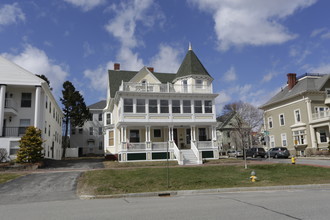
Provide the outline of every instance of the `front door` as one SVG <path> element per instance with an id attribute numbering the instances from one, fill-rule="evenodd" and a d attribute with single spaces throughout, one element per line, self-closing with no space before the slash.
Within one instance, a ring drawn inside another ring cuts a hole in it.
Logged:
<path id="1" fill-rule="evenodd" d="M 187 148 L 191 148 L 190 143 L 191 145 L 191 129 L 189 128 L 190 129 L 186 129 L 186 144 Z"/>

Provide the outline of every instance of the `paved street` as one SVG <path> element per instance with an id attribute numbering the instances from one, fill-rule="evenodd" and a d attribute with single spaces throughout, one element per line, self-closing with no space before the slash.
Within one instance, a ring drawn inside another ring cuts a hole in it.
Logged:
<path id="1" fill-rule="evenodd" d="M 292 219 L 312 219 L 325 220 L 329 219 L 330 211 L 329 207 L 330 197 L 330 190 L 302 190 L 251 192 L 227 193 L 209 195 L 185 196 L 163 197 L 135 198 L 108 199 L 90 200 L 72 200 L 28 203 L 17 205 L 0 205 L 1 219 L 31 219 L 35 220 L 76 219 L 82 220 L 99 219 L 206 219 L 260 219 L 264 220 L 271 219 L 281 220 Z"/>

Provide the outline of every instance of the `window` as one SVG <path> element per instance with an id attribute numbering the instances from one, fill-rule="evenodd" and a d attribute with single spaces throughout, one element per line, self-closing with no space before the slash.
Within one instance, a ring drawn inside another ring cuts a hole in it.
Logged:
<path id="1" fill-rule="evenodd" d="M 77 129 L 73 128 L 71 130 L 71 134 L 74 135 L 75 135 L 75 130 Z"/>
<path id="2" fill-rule="evenodd" d="M 274 135 L 271 135 L 269 136 L 270 140 L 270 147 L 275 147 L 275 140 Z"/>
<path id="3" fill-rule="evenodd" d="M 199 141 L 206 141 L 207 139 L 206 133 L 206 129 L 204 128 L 199 128 L 198 131 L 199 137 Z"/>
<path id="4" fill-rule="evenodd" d="M 99 150 L 103 150 L 103 142 L 101 140 L 99 143 Z"/>
<path id="5" fill-rule="evenodd" d="M 79 134 L 82 134 L 83 133 L 83 129 L 81 128 L 79 128 L 78 131 Z"/>
<path id="6" fill-rule="evenodd" d="M 161 129 L 154 129 L 153 132 L 153 137 L 156 138 L 161 138 Z"/>
<path id="7" fill-rule="evenodd" d="M 130 130 L 130 139 L 129 139 L 131 143 L 139 143 L 140 141 L 139 130 Z"/>
<path id="8" fill-rule="evenodd" d="M 329 97 L 330 97 L 330 89 L 328 88 L 325 89 L 326 93 L 326 96 Z"/>
<path id="9" fill-rule="evenodd" d="M 169 113 L 169 101 L 167 100 L 160 100 L 160 113 Z"/>
<path id="10" fill-rule="evenodd" d="M 297 123 L 301 122 L 300 110 L 296 110 L 294 111 L 295 119 L 296 124 Z"/>
<path id="11" fill-rule="evenodd" d="M 45 121 L 44 133 L 47 134 L 47 121 Z"/>
<path id="12" fill-rule="evenodd" d="M 49 125 L 48 130 L 48 135 L 50 138 L 51 129 L 51 125 Z"/>
<path id="13" fill-rule="evenodd" d="M 191 113 L 191 101 L 189 100 L 183 100 L 183 113 Z"/>
<path id="14" fill-rule="evenodd" d="M 102 121 L 103 119 L 103 115 L 104 114 L 100 113 L 98 115 L 98 121 Z"/>
<path id="15" fill-rule="evenodd" d="M 127 113 L 133 113 L 133 99 L 124 99 L 124 112 Z"/>
<path id="16" fill-rule="evenodd" d="M 285 124 L 284 114 L 280 114 L 279 117 L 280 126 L 284 126 Z"/>
<path id="17" fill-rule="evenodd" d="M 149 100 L 149 113 L 158 113 L 157 100 Z"/>
<path id="18" fill-rule="evenodd" d="M 268 125 L 269 129 L 273 128 L 273 126 L 272 117 L 269 117 L 268 120 Z"/>
<path id="19" fill-rule="evenodd" d="M 93 127 L 89 127 L 89 135 L 93 135 Z"/>
<path id="20" fill-rule="evenodd" d="M 109 146 L 113 146 L 114 144 L 114 131 L 109 131 L 108 135 L 109 133 Z"/>
<path id="21" fill-rule="evenodd" d="M 181 113 L 180 108 L 180 100 L 172 100 L 172 113 Z"/>
<path id="22" fill-rule="evenodd" d="M 46 110 L 48 106 L 48 96 L 46 96 L 45 106 Z"/>
<path id="23" fill-rule="evenodd" d="M 187 80 L 183 80 L 182 83 L 183 92 L 185 93 L 188 92 L 188 84 Z"/>
<path id="24" fill-rule="evenodd" d="M 145 113 L 145 100 L 143 99 L 137 99 L 136 102 L 136 112 L 139 113 Z"/>
<path id="25" fill-rule="evenodd" d="M 281 136 L 282 147 L 286 147 L 287 146 L 287 142 L 286 133 L 282 133 Z"/>
<path id="26" fill-rule="evenodd" d="M 112 114 L 108 113 L 106 115 L 107 119 L 106 117 L 106 123 L 107 125 L 111 124 L 111 115 Z"/>
<path id="27" fill-rule="evenodd" d="M 191 144 L 191 129 L 186 129 L 186 144 Z"/>
<path id="28" fill-rule="evenodd" d="M 49 102 L 49 113 L 51 113 L 51 102 Z"/>
<path id="29" fill-rule="evenodd" d="M 322 118 L 326 116 L 326 112 L 330 111 L 329 110 L 329 108 L 327 107 L 315 107 L 315 112 L 317 113 L 318 117 L 322 117 Z"/>
<path id="30" fill-rule="evenodd" d="M 32 93 L 22 93 L 21 100 L 21 107 L 31 107 L 32 97 Z"/>
<path id="31" fill-rule="evenodd" d="M 326 131 L 325 130 L 321 130 L 319 131 L 320 139 L 321 144 L 322 143 L 327 142 L 327 138 Z"/>
<path id="32" fill-rule="evenodd" d="M 99 135 L 102 135 L 103 133 L 103 131 L 102 127 L 99 127 Z"/>
<path id="33" fill-rule="evenodd" d="M 306 134 L 305 130 L 297 130 L 299 131 L 294 131 L 293 134 L 294 141 L 294 145 L 303 145 L 307 144 L 305 136 L 306 136 Z"/>
<path id="34" fill-rule="evenodd" d="M 228 131 L 227 134 L 227 138 L 230 138 L 230 131 Z"/>
<path id="35" fill-rule="evenodd" d="M 203 80 L 196 80 L 196 88 L 201 89 L 203 88 Z"/>
<path id="36" fill-rule="evenodd" d="M 25 134 L 26 128 L 30 126 L 30 119 L 20 119 L 20 123 L 18 131 L 19 133 L 19 135 L 21 135 Z"/>
<path id="37" fill-rule="evenodd" d="M 205 100 L 204 103 L 204 112 L 207 113 L 212 113 L 212 101 L 210 100 Z"/>
<path id="38" fill-rule="evenodd" d="M 194 109 L 195 113 L 202 113 L 202 101 L 200 100 L 195 100 L 194 103 Z"/>

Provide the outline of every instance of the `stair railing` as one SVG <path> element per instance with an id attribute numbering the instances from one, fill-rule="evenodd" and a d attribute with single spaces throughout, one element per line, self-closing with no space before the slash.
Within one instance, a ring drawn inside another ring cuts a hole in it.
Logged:
<path id="1" fill-rule="evenodd" d="M 203 162 L 202 157 L 202 151 L 199 151 L 194 142 L 195 141 L 191 141 L 191 149 L 194 153 L 197 159 L 197 163 L 200 164 L 204 163 Z"/>

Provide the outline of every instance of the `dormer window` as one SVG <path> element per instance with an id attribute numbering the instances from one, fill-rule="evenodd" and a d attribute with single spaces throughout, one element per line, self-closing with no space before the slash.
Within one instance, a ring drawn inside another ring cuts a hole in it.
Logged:
<path id="1" fill-rule="evenodd" d="M 330 88 L 326 88 L 325 90 L 326 94 L 326 97 L 330 97 Z"/>
<path id="2" fill-rule="evenodd" d="M 203 80 L 196 80 L 196 88 L 200 89 L 203 88 Z"/>

